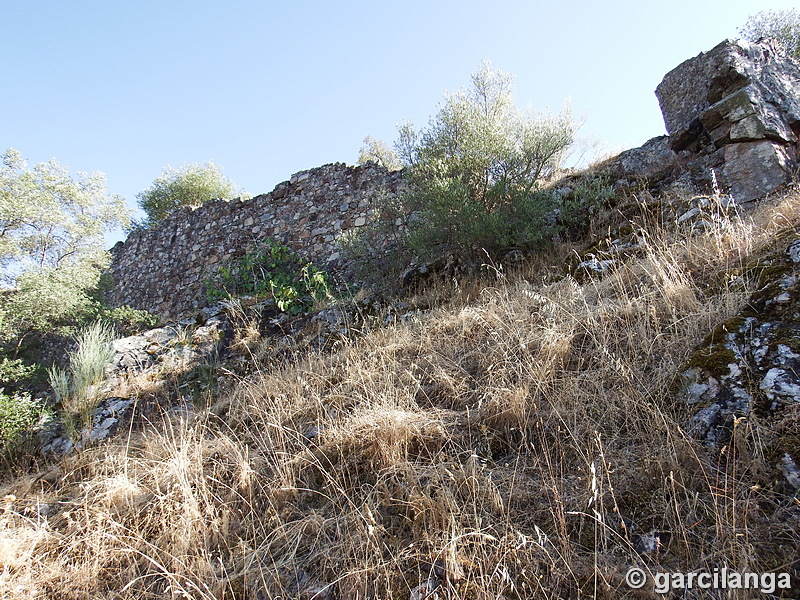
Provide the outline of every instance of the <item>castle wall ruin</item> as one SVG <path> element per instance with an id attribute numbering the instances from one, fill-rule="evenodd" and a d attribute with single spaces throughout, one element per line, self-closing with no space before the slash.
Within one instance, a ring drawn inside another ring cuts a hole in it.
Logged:
<path id="1" fill-rule="evenodd" d="M 222 265 L 228 264 L 266 238 L 277 238 L 319 266 L 335 273 L 347 267 L 340 253 L 339 238 L 346 232 L 363 226 L 370 215 L 370 201 L 377 193 L 396 194 L 402 185 L 402 175 L 373 164 L 355 166 L 335 163 L 294 174 L 290 180 L 277 185 L 272 192 L 243 200 L 213 200 L 197 208 L 181 207 L 156 227 L 132 232 L 124 242 L 119 242 L 112 250 L 111 274 L 115 285 L 106 297 L 112 306 L 126 305 L 150 311 L 166 318 L 177 316 L 206 305 L 204 281 L 214 276 Z"/>

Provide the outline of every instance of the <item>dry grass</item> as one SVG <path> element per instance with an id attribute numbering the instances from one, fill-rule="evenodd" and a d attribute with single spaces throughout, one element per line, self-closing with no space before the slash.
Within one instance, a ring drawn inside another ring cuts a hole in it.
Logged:
<path id="1" fill-rule="evenodd" d="M 715 452 L 699 446 L 684 431 L 689 411 L 675 400 L 674 378 L 691 352 L 715 325 L 735 315 L 749 294 L 748 286 L 719 274 L 733 273 L 775 241 L 779 232 L 798 223 L 798 197 L 791 196 L 746 219 L 722 219 L 714 230 L 685 237 L 645 225 L 641 252 L 610 275 L 580 285 L 569 278 L 546 284 L 503 280 L 435 311 L 425 321 L 379 329 L 329 355 L 309 353 L 291 363 L 266 364 L 196 419 L 167 418 L 132 436 L 65 458 L 59 472 L 9 481 L 0 520 L 0 590 L 3 598 L 275 598 L 406 599 L 429 579 L 437 581 L 436 598 L 657 598 L 655 593 L 629 590 L 622 577 L 630 566 L 670 572 L 719 567 L 758 571 L 786 568 L 800 543 L 800 506 L 762 478 L 757 424 L 742 424 L 737 439 L 749 452 Z M 644 556 L 636 550 L 642 534 L 658 533 L 662 550 Z"/>

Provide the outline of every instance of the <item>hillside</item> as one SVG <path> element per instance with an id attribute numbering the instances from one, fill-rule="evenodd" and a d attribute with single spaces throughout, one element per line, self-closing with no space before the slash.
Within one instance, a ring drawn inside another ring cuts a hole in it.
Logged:
<path id="1" fill-rule="evenodd" d="M 494 598 L 722 598 L 797 597 L 800 581 L 800 344 L 800 237 L 800 194 L 782 157 L 796 151 L 798 119 L 783 109 L 786 128 L 751 139 L 761 123 L 778 130 L 784 120 L 760 121 L 709 98 L 689 119 L 668 119 L 670 134 L 554 184 L 567 198 L 600 171 L 614 179 L 613 195 L 585 231 L 503 265 L 488 260 L 470 270 L 445 270 L 391 298 L 364 291 L 353 298 L 319 300 L 308 315 L 286 316 L 252 297 L 193 309 L 190 316 L 115 343 L 114 374 L 101 387 L 103 399 L 77 446 L 62 432 L 51 433 L 47 456 L 29 460 L 30 472 L 7 471 L 0 488 L 0 598 L 152 598 L 353 600 L 367 598 L 428 600 Z M 727 78 L 706 77 L 702 94 L 751 99 L 759 85 L 726 71 Z M 757 60 L 757 46 L 726 43 L 699 58 L 710 65 L 720 56 Z M 706 573 L 725 580 L 715 591 L 664 574 Z M 220 203 L 190 217 L 198 222 L 213 211 L 236 212 Z M 748 203 L 717 188 L 716 166 L 725 189 L 734 188 Z M 729 576 L 759 574 L 744 587 Z M 648 578 L 643 588 L 631 574 L 634 567 Z M 746 170 L 761 160 L 763 177 Z"/>
<path id="2" fill-rule="evenodd" d="M 2 580 L 4 597 L 271 598 L 424 598 L 428 587 L 442 598 L 519 597 L 638 597 L 623 582 L 624 573 L 633 566 L 669 571 L 722 568 L 744 571 L 787 570 L 797 558 L 800 505 L 778 467 L 782 447 L 796 456 L 797 404 L 737 421 L 733 438 L 720 447 L 697 442 L 690 430 L 691 408 L 677 378 L 709 332 L 743 312 L 759 283 L 752 266 L 787 246 L 785 235 L 798 226 L 798 195 L 793 192 L 748 215 L 721 218 L 702 234 L 686 228 L 671 232 L 646 222 L 637 224 L 638 250 L 612 273 L 578 283 L 574 278 L 554 278 L 544 266 L 567 256 L 571 248 L 559 247 L 539 265 L 471 287 L 445 286 L 434 292 L 445 304 L 405 323 L 380 327 L 329 352 L 301 351 L 275 363 L 272 338 L 252 332 L 245 342 L 251 374 L 237 378 L 222 364 L 215 365 L 228 389 L 198 405 L 151 414 L 105 444 L 68 455 L 45 470 L 4 485 Z M 141 381 L 135 395 L 144 400 L 151 382 Z"/>

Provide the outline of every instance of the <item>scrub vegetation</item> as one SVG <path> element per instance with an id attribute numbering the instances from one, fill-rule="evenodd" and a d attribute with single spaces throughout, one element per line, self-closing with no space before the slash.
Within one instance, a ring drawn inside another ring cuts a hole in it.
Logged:
<path id="1" fill-rule="evenodd" d="M 756 282 L 733 275 L 774 249 L 781 232 L 800 224 L 800 198 L 793 193 L 745 217 L 733 215 L 702 233 L 672 230 L 645 208 L 629 225 L 643 245 L 613 272 L 578 283 L 560 267 L 576 247 L 559 243 L 515 271 L 488 279 L 442 283 L 424 293 L 438 298 L 440 307 L 411 322 L 378 328 L 331 351 L 308 351 L 277 362 L 261 362 L 256 348 L 249 371 L 188 416 L 165 415 L 104 445 L 75 453 L 22 478 L 7 478 L 3 491 L 0 588 L 18 598 L 86 598 L 86 594 L 119 598 L 636 598 L 656 596 L 631 590 L 623 580 L 629 567 L 676 572 L 720 568 L 756 572 L 789 568 L 800 540 L 800 505 L 765 473 L 759 421 L 746 422 L 722 453 L 697 443 L 687 432 L 688 408 L 676 400 L 675 377 L 708 333 L 740 312 Z"/>
<path id="2" fill-rule="evenodd" d="M 770 428 L 756 414 L 735 421 L 730 440 L 718 448 L 693 438 L 679 373 L 693 365 L 722 370 L 730 356 L 714 350 L 700 366 L 697 350 L 745 313 L 767 259 L 781 256 L 800 224 L 800 195 L 795 187 L 745 213 L 724 209 L 720 195 L 706 197 L 712 217 L 697 226 L 677 220 L 692 199 L 632 189 L 616 193 L 602 173 L 588 174 L 565 206 L 547 186 L 575 132 L 569 116 L 534 117 L 511 104 L 509 77 L 484 64 L 467 90 L 449 96 L 427 129 L 401 128 L 400 157 L 410 172 L 410 189 L 399 212 L 413 215 L 396 257 L 449 255 L 464 247 L 459 260 L 475 260 L 475 270 L 430 279 L 391 301 L 419 308 L 408 319 L 380 320 L 329 345 L 283 348 L 255 322 L 242 318 L 225 355 L 204 366 L 209 383 L 190 405 L 179 371 L 159 373 L 157 380 L 122 374 L 102 390 L 107 397 L 136 397 L 136 418 L 109 440 L 45 460 L 14 444 L 45 412 L 23 392 L 0 390 L 0 442 L 15 454 L 5 454 L 0 489 L 0 599 L 390 600 L 662 598 L 650 585 L 635 591 L 624 580 L 632 566 L 647 572 L 797 572 L 800 514 L 797 492 L 767 457 L 796 447 L 800 410 L 787 410 L 780 425 Z M 270 327 L 287 338 L 297 334 L 290 323 L 314 323 L 312 316 L 285 314 L 317 311 L 328 290 L 324 276 L 272 244 L 241 259 L 208 288 L 234 306 L 238 294 L 268 295 L 284 313 L 271 315 Z M 49 370 L 59 409 L 85 421 L 110 354 L 108 326 L 71 323 L 81 334 L 68 366 Z M 1 373 L 25 373 L 12 348 L 18 338 L 8 338 Z M 9 303 L 25 290 L 21 279 L 17 290 L 3 291 L 0 318 L 19 318 Z M 386 146 L 370 140 L 364 160 L 394 161 Z M 577 273 L 591 248 L 610 268 Z M 513 268 L 494 261 L 507 250 L 526 249 Z M 23 173 L 17 154 L 6 154 L 8 181 Z M 51 270 L 31 272 L 63 275 L 71 261 L 66 255 Z M 573 216 L 564 235 L 565 221 L 547 220 L 555 208 Z M 725 590 L 725 598 L 750 599 L 752 590 Z M 622 237 L 626 250 L 612 253 Z"/>

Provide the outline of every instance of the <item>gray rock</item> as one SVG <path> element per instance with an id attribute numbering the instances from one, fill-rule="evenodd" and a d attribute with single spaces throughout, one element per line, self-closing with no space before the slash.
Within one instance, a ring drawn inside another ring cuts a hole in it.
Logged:
<path id="1" fill-rule="evenodd" d="M 725 40 L 713 49 L 686 61 L 665 75 L 656 92 L 673 149 L 681 150 L 696 142 L 703 136 L 723 142 L 727 138 L 718 130 L 725 129 L 728 135 L 733 127 L 747 121 L 742 127 L 754 127 L 752 117 L 756 117 L 758 132 L 743 139 L 771 139 L 785 143 L 797 143 L 797 134 L 793 129 L 800 121 L 800 66 L 767 42 L 753 43 L 742 40 Z"/>
<path id="2" fill-rule="evenodd" d="M 796 264 L 800 263 L 800 239 L 799 239 L 792 242 L 786 249 L 786 253 L 788 257 L 792 262 Z"/>
<path id="3" fill-rule="evenodd" d="M 731 195 L 740 202 L 747 202 L 762 198 L 790 180 L 795 160 L 795 152 L 794 148 L 766 140 L 725 145 L 725 163 L 722 170 L 723 180 L 728 187 Z"/>
<path id="4" fill-rule="evenodd" d="M 790 180 L 797 161 L 797 145 L 800 132 L 800 66 L 768 42 L 751 43 L 743 40 L 726 40 L 711 50 L 686 61 L 665 75 L 656 91 L 668 133 L 670 147 L 681 155 L 685 168 L 701 179 L 714 170 L 721 179 L 721 183 L 740 202 L 748 202 L 765 196 Z"/>
<path id="5" fill-rule="evenodd" d="M 652 184 L 657 183 L 676 173 L 681 167 L 676 155 L 670 147 L 668 136 L 660 136 L 649 140 L 640 147 L 624 151 L 606 163 L 605 167 L 614 179 L 621 179 L 633 181 L 644 180 Z"/>
<path id="6" fill-rule="evenodd" d="M 104 400 L 98 404 L 96 408 L 92 411 L 92 425 L 90 429 L 85 429 L 81 434 L 81 439 L 89 443 L 96 443 L 106 439 L 115 433 L 121 424 L 129 419 L 134 401 L 132 398 L 124 398 L 112 397 Z"/>
<path id="7" fill-rule="evenodd" d="M 409 600 L 438 600 L 440 597 L 436 591 L 440 584 L 440 580 L 436 577 L 431 577 L 413 588 L 410 592 Z"/>
<path id="8" fill-rule="evenodd" d="M 67 437 L 63 436 L 59 436 L 44 446 L 42 448 L 42 453 L 46 456 L 64 456 L 73 450 L 75 444 Z"/>
<path id="9" fill-rule="evenodd" d="M 684 386 L 681 399 L 690 406 L 693 414 L 688 423 L 691 434 L 709 446 L 721 449 L 730 441 L 735 419 L 742 417 L 751 419 L 755 410 L 759 426 L 784 432 L 787 419 L 791 419 L 800 400 L 800 316 L 797 310 L 797 301 L 800 296 L 800 276 L 797 272 L 798 266 L 793 257 L 800 247 L 800 240 L 795 240 L 787 249 L 764 258 L 759 266 L 765 275 L 772 273 L 750 297 L 743 314 L 717 327 L 707 343 L 690 358 L 691 367 L 682 373 Z M 800 473 L 797 468 L 800 457 L 792 448 L 792 437 L 784 438 L 781 432 L 773 443 L 788 448 L 786 455 L 773 461 L 774 473 L 781 473 L 793 488 L 800 489 Z"/>
<path id="10" fill-rule="evenodd" d="M 800 402 L 800 381 L 796 372 L 780 368 L 771 368 L 764 377 L 759 386 L 760 389 L 765 392 L 766 397 L 771 400 L 782 399 L 788 400 L 792 402 Z"/>
<path id="11" fill-rule="evenodd" d="M 601 274 L 606 272 L 618 264 L 618 261 L 613 259 L 599 259 L 595 256 L 591 256 L 578 264 L 576 269 L 592 273 Z"/>
<path id="12" fill-rule="evenodd" d="M 789 454 L 784 454 L 780 464 L 780 468 L 788 483 L 796 490 L 800 490 L 800 471 L 795 462 Z"/>
<path id="13" fill-rule="evenodd" d="M 681 215 L 677 220 L 677 223 L 680 224 L 700 214 L 700 208 L 696 207 L 692 207 Z"/>

